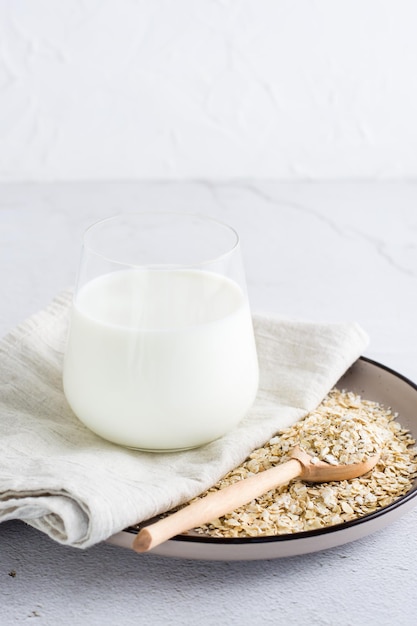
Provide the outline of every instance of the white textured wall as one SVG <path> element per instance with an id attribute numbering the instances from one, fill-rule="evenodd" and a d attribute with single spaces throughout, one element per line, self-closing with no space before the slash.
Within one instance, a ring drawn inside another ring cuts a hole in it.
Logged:
<path id="1" fill-rule="evenodd" d="M 0 0 L 0 181 L 15 180 L 248 177 L 321 179 L 326 178 L 397 178 L 417 176 L 417 2 L 409 0 Z"/>

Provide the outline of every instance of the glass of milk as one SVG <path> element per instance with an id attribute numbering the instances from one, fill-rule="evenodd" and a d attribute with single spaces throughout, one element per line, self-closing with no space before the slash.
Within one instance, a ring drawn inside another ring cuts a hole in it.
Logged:
<path id="1" fill-rule="evenodd" d="M 119 215 L 94 224 L 85 232 L 79 273 L 73 302 L 63 378 L 65 395 L 76 416 L 90 429 L 103 438 L 120 445 L 145 451 L 173 451 L 197 447 L 217 439 L 235 427 L 247 413 L 254 401 L 258 385 L 258 364 L 238 235 L 232 228 L 211 218 L 188 214 L 150 212 Z"/>

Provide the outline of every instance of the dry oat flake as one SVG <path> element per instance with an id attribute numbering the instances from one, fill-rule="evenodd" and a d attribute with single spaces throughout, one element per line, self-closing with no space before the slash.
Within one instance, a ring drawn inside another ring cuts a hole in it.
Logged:
<path id="1" fill-rule="evenodd" d="M 243 464 L 232 471 L 200 497 L 280 463 L 287 461 L 295 445 L 299 445 L 311 455 L 334 464 L 357 463 L 379 451 L 381 455 L 376 467 L 366 475 L 355 479 L 317 484 L 309 484 L 298 479 L 268 492 L 242 507 L 197 529 L 201 533 L 226 538 L 279 535 L 321 528 L 349 521 L 373 512 L 388 505 L 409 491 L 417 474 L 417 451 L 414 440 L 409 432 L 401 427 L 397 414 L 375 402 L 365 400 L 351 392 L 333 389 L 317 409 L 291 427 L 280 432 L 262 447 L 254 451 Z"/>

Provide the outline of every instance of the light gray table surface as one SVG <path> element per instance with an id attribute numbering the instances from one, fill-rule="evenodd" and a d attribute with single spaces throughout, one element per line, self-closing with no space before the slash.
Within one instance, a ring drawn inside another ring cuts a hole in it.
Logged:
<path id="1" fill-rule="evenodd" d="M 232 224 L 240 233 L 252 310 L 312 321 L 357 320 L 370 335 L 370 344 L 365 354 L 417 382 L 417 183 L 319 183 L 291 184 L 249 181 L 226 182 L 13 184 L 0 185 L 0 285 L 3 296 L 0 312 L 0 335 L 46 305 L 61 289 L 73 285 L 83 230 L 95 220 L 126 210 L 185 210 L 211 215 Z M 54 624 L 202 624 L 310 624 L 327 626 L 415 624 L 417 611 L 417 512 L 416 508 L 387 527 L 358 541 L 325 551 L 283 559 L 240 562 L 194 561 L 144 555 L 104 543 L 84 551 L 59 545 L 41 533 L 17 521 L 0 524 L 0 623 L 6 626 L 19 623 Z"/>

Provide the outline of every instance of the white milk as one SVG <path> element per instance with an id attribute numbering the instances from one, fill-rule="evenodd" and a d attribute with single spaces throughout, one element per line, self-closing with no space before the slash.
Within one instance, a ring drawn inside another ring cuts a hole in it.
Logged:
<path id="1" fill-rule="evenodd" d="M 99 277 L 81 288 L 74 303 L 64 369 L 64 391 L 73 411 L 85 425 L 102 437 L 123 445 L 141 449 L 158 450 L 181 449 L 198 446 L 222 436 L 242 419 L 254 401 L 258 383 L 258 369 L 251 317 L 247 301 L 238 285 L 230 280 L 213 273 L 189 270 L 123 270 Z"/>

